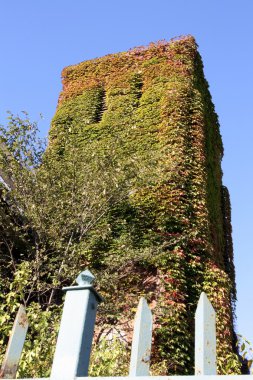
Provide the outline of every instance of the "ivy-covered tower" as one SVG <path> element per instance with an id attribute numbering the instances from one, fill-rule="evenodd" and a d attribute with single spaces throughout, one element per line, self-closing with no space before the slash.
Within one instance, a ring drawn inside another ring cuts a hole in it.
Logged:
<path id="1" fill-rule="evenodd" d="M 113 327 L 127 342 L 130 338 L 131 324 L 139 295 L 145 295 L 153 309 L 155 321 L 153 362 L 165 364 L 167 374 L 193 373 L 194 313 L 201 290 L 207 293 L 217 312 L 218 352 L 221 373 L 225 361 L 235 358 L 235 348 L 233 322 L 233 312 L 236 295 L 230 217 L 230 206 L 228 190 L 222 185 L 221 161 L 223 150 L 218 121 L 204 75 L 202 62 L 194 37 L 186 36 L 166 42 L 160 42 L 121 53 L 109 55 L 65 68 L 62 73 L 63 88 L 50 133 L 51 147 L 63 156 L 66 142 L 74 133 L 81 146 L 97 139 L 101 148 L 106 149 L 112 138 L 118 142 L 117 160 L 123 162 L 130 157 L 142 173 L 140 181 L 116 204 L 102 217 L 106 232 L 101 236 L 92 236 L 93 241 L 85 264 L 98 276 L 98 285 L 105 298 L 104 306 L 99 315 L 99 326 Z"/>

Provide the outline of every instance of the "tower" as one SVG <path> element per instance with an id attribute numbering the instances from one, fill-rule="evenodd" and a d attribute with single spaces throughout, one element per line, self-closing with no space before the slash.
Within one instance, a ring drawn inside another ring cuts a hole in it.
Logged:
<path id="1" fill-rule="evenodd" d="M 187 36 L 167 42 L 160 42 L 121 53 L 106 56 L 65 68 L 62 73 L 63 88 L 50 133 L 50 150 L 62 157 L 67 153 L 69 140 L 73 140 L 80 151 L 92 142 L 97 141 L 97 151 L 94 156 L 110 151 L 115 160 L 115 170 L 133 171 L 128 180 L 128 193 L 110 206 L 102 219 L 105 227 L 103 236 L 91 236 L 92 242 L 89 247 L 89 260 L 82 262 L 97 272 L 102 293 L 105 297 L 105 305 L 99 321 L 100 325 L 114 326 L 128 341 L 133 310 L 140 294 L 146 295 L 155 316 L 155 340 L 153 357 L 155 362 L 165 361 L 169 374 L 191 373 L 193 364 L 193 321 L 196 304 L 201 291 L 206 291 L 215 308 L 218 316 L 217 326 L 218 354 L 221 361 L 234 353 L 233 309 L 236 296 L 231 231 L 229 193 L 222 183 L 221 161 L 223 150 L 218 121 L 204 75 L 202 62 L 193 37 Z M 135 174 L 140 180 L 135 182 Z"/>

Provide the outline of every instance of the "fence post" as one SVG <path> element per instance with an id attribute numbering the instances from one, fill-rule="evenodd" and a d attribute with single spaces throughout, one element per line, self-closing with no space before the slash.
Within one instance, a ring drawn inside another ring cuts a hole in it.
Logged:
<path id="1" fill-rule="evenodd" d="M 132 346 L 131 355 L 129 376 L 149 376 L 150 358 L 151 354 L 152 332 L 152 314 L 150 309 L 145 298 L 143 296 L 139 302 L 135 318 L 134 327 Z"/>
<path id="2" fill-rule="evenodd" d="M 215 317 L 216 313 L 207 297 L 207 295 L 202 291 L 198 304 L 195 316 L 195 375 L 216 375 L 216 336 Z"/>
<path id="3" fill-rule="evenodd" d="M 6 352 L 1 368 L 0 374 L 0 378 L 12 379 L 16 378 L 16 374 L 23 347 L 25 340 L 28 327 L 28 320 L 26 314 L 25 307 L 21 304 L 16 316 L 12 330 L 10 336 Z"/>
<path id="4" fill-rule="evenodd" d="M 73 379 L 76 377 L 83 377 L 88 375 L 88 368 L 95 322 L 97 306 L 102 300 L 101 296 L 96 292 L 92 285 L 94 278 L 90 271 L 86 270 L 75 279 L 79 286 L 73 286 L 62 289 L 67 292 L 66 295 L 61 322 L 53 362 L 51 374 L 50 378 L 62 380 L 67 379 Z"/>

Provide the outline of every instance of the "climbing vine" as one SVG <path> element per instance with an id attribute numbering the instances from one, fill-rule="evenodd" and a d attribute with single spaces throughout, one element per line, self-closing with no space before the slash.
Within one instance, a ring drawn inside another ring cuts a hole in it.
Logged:
<path id="1" fill-rule="evenodd" d="M 102 339 L 101 348 L 113 344 L 119 356 L 125 346 L 124 357 L 128 357 L 134 312 L 140 295 L 145 295 L 153 309 L 155 330 L 152 363 L 153 372 L 157 373 L 160 364 L 164 374 L 193 374 L 194 314 L 201 291 L 206 291 L 218 313 L 218 352 L 219 372 L 223 373 L 224 361 L 233 360 L 233 374 L 240 370 L 233 338 L 233 306 L 236 298 L 231 235 L 229 198 L 227 190 L 222 186 L 221 162 L 223 151 L 218 121 L 203 72 L 203 66 L 194 37 L 185 36 L 168 42 L 164 41 L 96 59 L 65 68 L 62 73 L 63 87 L 56 113 L 52 121 L 49 143 L 45 155 L 47 161 L 74 166 L 75 189 L 82 187 L 86 178 L 83 171 L 90 167 L 91 174 L 88 179 L 92 184 L 103 171 L 102 162 L 108 162 L 110 175 L 102 185 L 100 194 L 109 194 L 103 213 L 99 218 L 99 227 L 80 231 L 77 227 L 80 219 L 74 219 L 75 232 L 68 230 L 68 237 L 75 248 L 70 260 L 66 259 L 63 272 L 88 266 L 97 277 L 97 285 L 105 300 L 99 311 L 95 345 L 99 348 L 99 336 L 106 336 L 108 331 L 114 331 L 115 336 L 124 336 L 124 343 L 109 343 Z M 60 304 L 59 289 L 64 280 L 62 276 L 50 283 L 50 305 Z M 99 354 L 94 350 L 92 373 L 104 374 L 99 365 Z M 58 212 L 56 207 L 51 210 L 49 221 L 49 231 L 53 231 L 53 216 Z M 110 358 L 104 359 L 105 375 L 111 372 Z M 64 193 L 63 187 L 58 188 L 59 200 Z M 57 224 L 60 233 L 66 222 L 65 218 L 62 224 Z M 66 217 L 72 217 L 73 208 L 69 208 Z M 54 266 L 55 271 L 61 264 L 56 260 Z M 118 188 L 125 190 L 119 197 Z M 74 280 L 67 275 L 66 282 Z M 110 183 L 115 191 L 111 194 Z"/>

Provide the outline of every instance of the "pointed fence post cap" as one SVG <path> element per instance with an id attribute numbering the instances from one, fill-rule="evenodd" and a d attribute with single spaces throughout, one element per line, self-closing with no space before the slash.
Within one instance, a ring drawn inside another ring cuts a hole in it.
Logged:
<path id="1" fill-rule="evenodd" d="M 94 294 L 96 298 L 99 303 L 103 301 L 103 299 L 101 295 L 94 289 L 93 284 L 92 284 L 95 279 L 95 277 L 87 268 L 85 271 L 81 272 L 75 280 L 78 285 L 77 286 L 73 286 L 63 287 L 63 291 L 77 291 L 84 290 L 86 289 L 90 291 Z"/>
<path id="2" fill-rule="evenodd" d="M 95 278 L 91 272 L 87 269 L 86 270 L 80 273 L 76 279 L 77 284 L 80 286 L 92 286 L 93 281 L 94 283 Z"/>
<path id="3" fill-rule="evenodd" d="M 203 308 L 204 310 L 208 310 L 216 315 L 215 310 L 212 305 L 212 304 L 208 298 L 206 293 L 204 292 L 201 293 L 197 306 L 196 313 L 202 312 Z"/>

